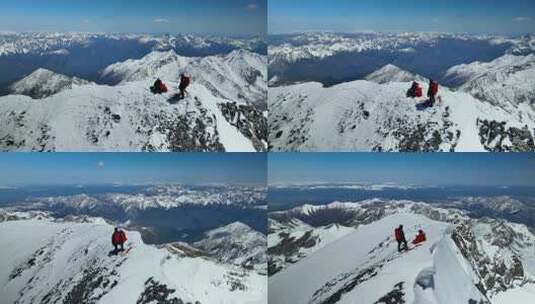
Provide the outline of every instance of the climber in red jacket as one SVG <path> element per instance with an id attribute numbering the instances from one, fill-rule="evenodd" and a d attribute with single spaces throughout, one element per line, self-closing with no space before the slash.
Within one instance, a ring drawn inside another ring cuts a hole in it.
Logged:
<path id="1" fill-rule="evenodd" d="M 127 237 L 125 232 L 116 227 L 113 234 L 112 235 L 112 243 L 115 248 L 115 252 L 124 251 L 124 244 L 127 240 Z M 118 248 L 119 246 L 120 248 L 120 249 Z"/>
<path id="2" fill-rule="evenodd" d="M 395 238 L 398 244 L 398 252 L 400 252 L 403 250 L 408 250 L 408 246 L 407 243 L 403 229 L 403 225 L 399 225 L 399 227 L 395 229 Z"/>
<path id="3" fill-rule="evenodd" d="M 153 94 L 159 94 L 166 93 L 168 90 L 166 85 L 158 78 L 150 89 Z"/>
<path id="4" fill-rule="evenodd" d="M 426 236 L 423 230 L 419 230 L 417 235 L 415 239 L 411 243 L 415 245 L 426 241 Z"/>
<path id="5" fill-rule="evenodd" d="M 180 79 L 179 90 L 180 90 L 179 95 L 178 94 L 179 99 L 184 99 L 187 92 L 186 90 L 189 85 L 190 85 L 191 81 L 191 77 L 187 76 L 183 73 L 180 75 Z"/>
<path id="6" fill-rule="evenodd" d="M 431 107 L 434 106 L 435 102 L 435 98 L 438 92 L 439 86 L 437 82 L 433 80 L 430 80 L 427 95 L 429 98 L 429 103 Z"/>
<path id="7" fill-rule="evenodd" d="M 409 97 L 414 98 L 423 96 L 422 95 L 422 88 L 419 84 L 418 82 L 414 81 L 411 86 L 411 88 L 407 91 L 406 96 Z"/>

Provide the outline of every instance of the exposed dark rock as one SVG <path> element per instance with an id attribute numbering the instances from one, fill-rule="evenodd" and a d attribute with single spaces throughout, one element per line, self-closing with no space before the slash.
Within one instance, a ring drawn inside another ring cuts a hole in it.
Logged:
<path id="1" fill-rule="evenodd" d="M 479 132 L 480 141 L 486 150 L 493 152 L 503 152 L 507 151 L 518 152 L 530 152 L 535 151 L 535 147 L 534 138 L 532 132 L 535 133 L 535 131 L 530 131 L 526 124 L 523 128 L 509 127 L 505 121 L 500 122 L 495 120 L 479 120 L 478 118 L 477 125 Z"/>
<path id="2" fill-rule="evenodd" d="M 384 296 L 377 300 L 374 304 L 378 304 L 382 303 L 387 304 L 403 304 L 407 302 L 403 298 L 405 294 L 403 291 L 403 288 L 404 282 L 400 282 L 393 286 L 395 288 Z"/>
<path id="3" fill-rule="evenodd" d="M 176 297 L 172 297 L 176 290 L 168 288 L 166 284 L 162 284 L 150 277 L 145 283 L 145 289 L 140 295 L 136 303 L 139 304 L 150 304 L 154 303 L 165 304 L 200 304 L 200 301 L 190 302 L 185 302 L 181 299 Z"/>
<path id="4" fill-rule="evenodd" d="M 239 105 L 234 102 L 229 102 L 225 103 L 220 103 L 219 106 L 223 115 L 228 122 L 235 127 L 246 137 L 251 140 L 256 151 L 266 151 L 266 144 L 268 136 L 268 129 L 267 120 L 261 111 L 257 110 L 254 106 L 246 105 Z"/>

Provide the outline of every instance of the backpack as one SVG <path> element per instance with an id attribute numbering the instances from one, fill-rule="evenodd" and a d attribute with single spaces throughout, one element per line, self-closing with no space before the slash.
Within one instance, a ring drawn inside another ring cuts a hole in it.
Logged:
<path id="1" fill-rule="evenodd" d="M 168 90 L 165 84 L 163 82 L 161 83 L 159 88 L 160 92 L 165 93 L 168 91 Z"/>
<path id="2" fill-rule="evenodd" d="M 182 86 L 186 87 L 189 86 L 190 82 L 190 77 L 184 76 L 183 78 L 182 76 L 181 82 Z"/>
<path id="3" fill-rule="evenodd" d="M 422 91 L 422 87 L 418 86 L 417 87 L 415 91 L 416 98 L 417 97 L 422 97 L 423 93 Z"/>
<path id="4" fill-rule="evenodd" d="M 402 235 L 401 230 L 400 228 L 396 228 L 395 231 L 395 237 L 396 241 L 398 241 L 402 240 Z"/>
<path id="5" fill-rule="evenodd" d="M 438 83 L 436 82 L 432 82 L 431 85 L 431 93 L 432 95 L 436 95 L 438 91 Z"/>

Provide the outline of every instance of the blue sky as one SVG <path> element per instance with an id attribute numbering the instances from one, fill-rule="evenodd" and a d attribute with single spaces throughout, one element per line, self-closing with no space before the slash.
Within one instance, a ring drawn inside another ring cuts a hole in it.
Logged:
<path id="1" fill-rule="evenodd" d="M 531 0 L 426 0 L 295 0 L 268 0 L 268 29 L 270 33 L 281 33 L 315 31 L 332 31 L 345 32 L 368 31 L 430 31 L 449 32 L 492 33 L 506 34 L 533 33 L 535 29 L 535 1 Z"/>
<path id="2" fill-rule="evenodd" d="M 399 184 L 438 185 L 494 185 L 505 186 L 524 185 L 535 186 L 535 154 L 531 153 L 407 153 L 290 153 L 286 154 L 276 153 L 271 153 L 268 158 L 269 184 L 319 182 L 348 182 L 381 183 L 389 182 Z"/>
<path id="3" fill-rule="evenodd" d="M 120 183 L 129 185 L 136 184 L 169 183 L 204 184 L 213 183 L 256 184 L 266 185 L 266 155 L 262 153 L 95 153 L 0 153 L 0 187 L 43 184 L 44 185 L 60 184 L 64 185 Z"/>
<path id="4" fill-rule="evenodd" d="M 266 0 L 121 0 L 42 0 L 38 1 L 30 0 L 19 0 L 7 1 L 0 1 L 0 30 L 11 31 L 62 31 L 113 32 L 144 33 L 210 33 L 240 35 L 245 34 L 264 34 L 266 30 L 266 23 L 267 5 Z"/>

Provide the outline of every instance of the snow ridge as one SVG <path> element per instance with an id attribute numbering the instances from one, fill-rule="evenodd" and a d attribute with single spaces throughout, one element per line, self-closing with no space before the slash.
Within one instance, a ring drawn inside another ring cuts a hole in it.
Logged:
<path id="1" fill-rule="evenodd" d="M 533 136 L 535 128 L 535 113 L 533 108 L 524 103 L 514 108 L 497 107 L 488 102 L 480 100 L 467 93 L 453 90 L 442 86 L 439 91 L 440 101 L 431 108 L 426 108 L 424 104 L 426 98 L 414 99 L 404 96 L 412 82 L 389 82 L 381 84 L 363 80 L 359 80 L 324 88 L 320 83 L 307 83 L 271 88 L 268 95 L 269 113 L 269 140 L 272 151 L 470 151 L 535 151 Z M 423 83 L 423 91 L 427 92 L 427 84 Z"/>
<path id="2" fill-rule="evenodd" d="M 61 302 L 66 303 L 155 303 L 153 301 L 175 303 L 235 303 L 239 302 L 258 303 L 266 303 L 266 286 L 265 277 L 253 271 L 229 264 L 217 263 L 204 257 L 191 257 L 174 251 L 143 244 L 139 233 L 127 230 L 128 240 L 126 244 L 127 254 L 112 255 L 110 237 L 114 227 L 98 219 L 83 223 L 45 219 L 29 219 L 0 222 L 0 245 L 6 249 L 0 252 L 0 287 L 2 291 L 1 303 Z M 27 242 L 19 242 L 22 237 Z"/>
<path id="3" fill-rule="evenodd" d="M 269 298 L 277 303 L 387 303 L 419 303 L 424 304 L 529 302 L 535 300 L 534 257 L 530 251 L 535 237 L 526 226 L 496 219 L 485 218 L 475 219 L 458 210 L 438 208 L 428 204 L 405 201 L 391 201 L 370 200 L 358 203 L 334 203 L 324 206 L 305 206 L 286 211 L 270 213 L 268 244 L 270 276 L 269 281 Z M 341 233 L 320 248 L 314 248 L 310 238 L 303 238 L 303 230 L 310 234 L 314 231 L 324 229 L 334 223 L 347 227 L 350 233 Z M 405 234 L 409 243 L 420 229 L 424 229 L 428 240 L 419 246 L 410 245 L 410 251 L 401 254 L 397 253 L 397 245 L 393 237 L 393 229 L 400 224 L 404 225 Z M 291 264 L 283 266 L 278 259 L 279 255 L 285 255 L 290 258 Z M 297 247 L 302 254 L 293 255 Z M 309 247 L 314 254 L 306 254 Z"/>

